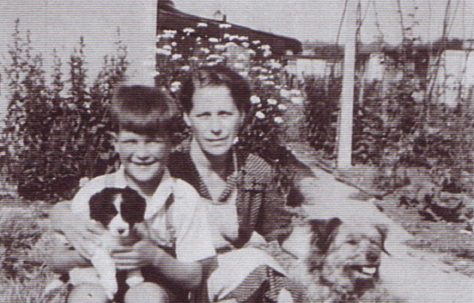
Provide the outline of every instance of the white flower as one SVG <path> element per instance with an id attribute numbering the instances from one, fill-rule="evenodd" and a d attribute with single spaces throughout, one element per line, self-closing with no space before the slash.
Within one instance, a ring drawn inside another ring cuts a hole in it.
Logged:
<path id="1" fill-rule="evenodd" d="M 272 60 L 267 64 L 273 69 L 280 69 L 282 66 L 283 65 L 278 62 L 274 60 Z"/>
<path id="2" fill-rule="evenodd" d="M 211 54 L 209 55 L 208 55 L 206 59 L 209 60 L 221 61 L 224 60 L 224 57 L 220 55 L 215 54 Z"/>
<path id="3" fill-rule="evenodd" d="M 209 54 L 210 52 L 211 51 L 207 48 L 200 48 L 200 52 L 201 51 L 205 54 Z"/>
<path id="4" fill-rule="evenodd" d="M 162 47 L 163 49 L 171 51 L 172 50 L 172 46 L 170 45 L 163 45 Z"/>
<path id="5" fill-rule="evenodd" d="M 204 22 L 199 22 L 198 24 L 197 22 L 197 27 L 202 28 L 208 27 L 208 24 Z"/>
<path id="6" fill-rule="evenodd" d="M 270 50 L 271 49 L 270 45 L 266 44 L 262 45 L 259 47 L 264 50 Z"/>
<path id="7" fill-rule="evenodd" d="M 251 45 L 247 42 L 242 42 L 242 44 L 241 45 L 245 48 L 247 48 Z"/>
<path id="8" fill-rule="evenodd" d="M 252 68 L 251 66 L 251 71 L 253 71 L 257 72 L 261 70 L 261 67 L 259 66 L 253 66 Z"/>
<path id="9" fill-rule="evenodd" d="M 284 104 L 279 104 L 278 107 L 279 110 L 282 111 L 286 111 L 287 110 L 287 106 Z"/>
<path id="10" fill-rule="evenodd" d="M 252 95 L 250 98 L 251 105 L 252 104 L 258 104 L 262 101 L 261 100 L 258 96 Z"/>
<path id="11" fill-rule="evenodd" d="M 302 98 L 304 97 L 298 96 L 293 96 L 295 97 L 291 97 L 291 99 L 290 99 L 292 103 L 298 105 L 303 104 L 304 99 Z"/>
<path id="12" fill-rule="evenodd" d="M 247 41 L 248 39 L 248 37 L 246 36 L 240 36 L 237 38 L 241 41 Z"/>
<path id="13" fill-rule="evenodd" d="M 274 122 L 278 124 L 282 124 L 284 121 L 282 117 L 277 116 L 277 117 L 274 118 Z"/>
<path id="14" fill-rule="evenodd" d="M 238 45 L 233 42 L 228 42 L 225 44 L 226 48 L 233 47 L 237 46 Z"/>
<path id="15" fill-rule="evenodd" d="M 192 28 L 186 27 L 188 28 L 185 28 L 184 27 L 183 32 L 187 34 L 193 33 L 196 31 Z"/>
<path id="16" fill-rule="evenodd" d="M 234 40 L 239 40 L 239 36 L 237 35 L 231 35 L 231 37 L 230 35 L 228 39 L 231 41 Z"/>
<path id="17" fill-rule="evenodd" d="M 261 71 L 263 73 L 267 73 L 270 71 L 266 68 L 261 68 L 260 72 Z"/>
<path id="18" fill-rule="evenodd" d="M 180 68 L 182 71 L 189 71 L 190 70 L 190 66 L 189 65 L 185 65 Z"/>
<path id="19" fill-rule="evenodd" d="M 237 60 L 246 61 L 248 57 L 243 53 L 241 53 L 237 55 Z"/>
<path id="20" fill-rule="evenodd" d="M 257 118 L 258 119 L 263 119 L 265 118 L 265 114 L 263 112 L 259 111 L 257 111 L 255 115 Z"/>
<path id="21" fill-rule="evenodd" d="M 301 91 L 297 89 L 293 89 L 289 92 L 291 92 L 291 95 L 298 96 L 302 95 L 301 94 Z"/>
<path id="22" fill-rule="evenodd" d="M 164 30 L 162 35 L 160 35 L 164 38 L 174 38 L 175 34 L 176 36 L 177 31 L 175 30 Z"/>
<path id="23" fill-rule="evenodd" d="M 231 35 L 227 33 L 224 33 L 223 38 L 226 39 L 230 38 Z"/>
<path id="24" fill-rule="evenodd" d="M 265 50 L 263 53 L 263 57 L 270 57 L 272 54 L 273 53 L 269 50 Z"/>
<path id="25" fill-rule="evenodd" d="M 264 81 L 268 79 L 268 77 L 264 75 L 261 75 L 257 76 L 257 79 L 261 81 Z"/>
<path id="26" fill-rule="evenodd" d="M 249 49 L 248 48 L 247 53 L 252 56 L 256 54 L 256 53 L 253 49 Z"/>
<path id="27" fill-rule="evenodd" d="M 251 42 L 255 45 L 257 45 L 261 43 L 261 41 L 259 40 L 254 40 Z"/>
<path id="28" fill-rule="evenodd" d="M 220 41 L 218 39 L 214 37 L 210 37 L 208 40 L 209 42 L 213 43 L 217 43 Z"/>
<path id="29" fill-rule="evenodd" d="M 175 81 L 171 83 L 171 87 L 170 88 L 171 92 L 173 92 L 173 93 L 178 91 L 181 87 L 181 82 L 177 81 Z"/>
<path id="30" fill-rule="evenodd" d="M 267 100 L 267 103 L 270 105 L 275 105 L 279 102 L 275 99 L 271 98 Z"/>
<path id="31" fill-rule="evenodd" d="M 226 23 L 222 23 L 224 24 L 219 24 L 219 28 L 226 29 L 233 27 L 231 26 L 233 25 Z"/>
<path id="32" fill-rule="evenodd" d="M 263 81 L 262 84 L 268 86 L 272 86 L 276 83 L 272 82 L 274 81 L 268 80 L 267 81 Z"/>
<path id="33" fill-rule="evenodd" d="M 192 56 L 190 57 L 189 58 L 190 61 L 195 61 L 199 60 L 199 58 L 195 56 Z"/>
<path id="34" fill-rule="evenodd" d="M 217 50 L 222 51 L 226 49 L 226 46 L 222 44 L 217 44 L 213 47 Z"/>
<path id="35" fill-rule="evenodd" d="M 202 38 L 201 37 L 197 37 L 196 40 L 196 42 L 198 42 L 202 40 Z"/>
<path id="36" fill-rule="evenodd" d="M 233 64 L 233 67 L 237 70 L 242 70 L 246 67 L 245 66 L 244 64 L 240 62 L 237 62 Z"/>
<path id="37" fill-rule="evenodd" d="M 171 60 L 177 60 L 182 59 L 182 55 L 180 54 L 174 54 L 171 56 Z"/>
<path id="38" fill-rule="evenodd" d="M 172 47 L 176 47 L 177 45 L 177 43 L 173 41 L 171 44 Z"/>
<path id="39" fill-rule="evenodd" d="M 161 54 L 167 56 L 171 55 L 171 51 L 161 48 L 157 48 L 156 51 L 157 54 Z"/>
<path id="40" fill-rule="evenodd" d="M 248 73 L 247 71 L 240 71 L 239 74 L 240 75 L 245 78 L 247 78 L 249 74 Z"/>
<path id="41" fill-rule="evenodd" d="M 290 97 L 291 97 L 291 93 L 290 91 L 286 89 L 282 89 L 281 91 L 280 89 L 280 96 L 287 99 Z"/>

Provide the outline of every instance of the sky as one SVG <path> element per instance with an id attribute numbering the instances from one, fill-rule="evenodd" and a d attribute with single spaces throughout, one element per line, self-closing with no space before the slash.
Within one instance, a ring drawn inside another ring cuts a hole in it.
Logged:
<path id="1" fill-rule="evenodd" d="M 176 8 L 186 12 L 206 17 L 212 17 L 215 10 L 220 10 L 226 15 L 229 22 L 248 26 L 296 38 L 302 40 L 312 40 L 335 41 L 337 34 L 345 0 L 258 0 L 241 0 L 237 1 L 227 0 L 174 0 Z M 397 12 L 397 0 L 361 0 L 361 7 L 362 15 L 365 16 L 361 34 L 364 42 L 371 42 L 379 32 L 376 23 L 377 19 L 382 33 L 386 42 L 395 43 L 401 41 L 400 16 Z M 446 5 L 449 0 L 400 0 L 404 17 L 404 23 L 408 25 L 415 20 L 420 24 L 415 26 L 415 34 L 425 41 L 435 40 L 441 36 Z M 471 38 L 474 25 L 474 0 L 451 0 L 451 16 L 455 16 L 450 34 L 457 37 L 464 38 Z M 410 21 L 409 14 L 416 14 Z M 349 1 L 356 4 L 354 0 Z M 413 8 L 417 6 L 417 11 Z"/>
<path id="2" fill-rule="evenodd" d="M 117 28 L 121 27 L 122 37 L 133 40 L 143 32 L 142 20 L 151 15 L 140 6 L 156 7 L 156 0 L 0 0 L 0 64 L 8 59 L 7 53 L 14 27 L 14 20 L 20 18 L 22 31 L 30 30 L 35 51 L 42 53 L 44 57 L 50 57 L 54 48 L 65 61 L 79 41 L 81 34 L 85 39 L 88 68 L 95 73 L 99 70 L 104 55 L 114 50 L 114 44 L 117 40 Z M 230 22 L 258 29 L 296 38 L 300 40 L 319 40 L 332 42 L 336 40 L 345 0 L 174 0 L 176 8 L 188 13 L 211 18 L 216 10 L 222 11 Z M 414 34 L 424 41 L 435 40 L 441 36 L 446 2 L 451 2 L 450 37 L 472 38 L 474 25 L 474 0 L 361 0 L 361 14 L 364 18 L 361 33 L 362 42 L 370 42 L 382 35 L 385 41 L 395 44 L 401 40 L 400 17 L 397 11 L 397 2 L 401 2 L 404 22 L 407 26 L 416 22 Z M 343 29 L 339 40 L 342 44 L 345 38 Z M 150 53 L 154 52 L 151 44 Z M 349 0 L 349 4 L 357 2 Z M 380 25 L 376 26 L 377 20 Z"/>

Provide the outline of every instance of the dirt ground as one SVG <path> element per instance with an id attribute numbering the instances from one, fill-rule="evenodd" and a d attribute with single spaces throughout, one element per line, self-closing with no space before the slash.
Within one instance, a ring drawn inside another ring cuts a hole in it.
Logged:
<path id="1" fill-rule="evenodd" d="M 392 256 L 385 257 L 382 263 L 381 274 L 392 293 L 405 298 L 407 302 L 424 302 L 428 303 L 439 302 L 474 302 L 474 235 L 466 230 L 466 223 L 433 222 L 424 220 L 418 213 L 417 208 L 409 208 L 399 207 L 399 199 L 400 193 L 395 192 L 380 199 L 376 199 L 366 192 L 358 190 L 369 187 L 371 172 L 358 169 L 341 173 L 330 172 L 311 152 L 300 146 L 293 146 L 293 150 L 297 157 L 310 166 L 319 178 L 315 186 L 319 193 L 307 211 L 317 217 L 330 217 L 337 216 L 345 220 L 365 222 L 382 223 L 388 225 L 390 232 L 386 243 L 388 250 L 392 252 Z"/>

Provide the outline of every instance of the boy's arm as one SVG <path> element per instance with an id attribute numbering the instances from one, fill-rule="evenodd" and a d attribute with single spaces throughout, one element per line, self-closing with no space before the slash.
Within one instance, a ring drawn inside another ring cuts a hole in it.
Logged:
<path id="1" fill-rule="evenodd" d="M 75 250 L 61 245 L 57 245 L 54 250 L 49 256 L 46 261 L 48 266 L 52 271 L 56 273 L 63 274 L 67 273 L 74 268 L 91 266 L 91 264 L 88 260 L 83 257 Z"/>
<path id="2" fill-rule="evenodd" d="M 206 265 L 213 263 L 212 258 L 203 261 L 185 262 L 180 261 L 167 253 L 152 242 L 148 240 L 141 240 L 132 247 L 123 247 L 112 250 L 112 257 L 114 258 L 117 269 L 122 270 L 131 270 L 147 266 L 152 267 L 169 281 L 181 286 L 184 290 L 193 290 L 200 286 L 204 276 L 206 276 Z"/>

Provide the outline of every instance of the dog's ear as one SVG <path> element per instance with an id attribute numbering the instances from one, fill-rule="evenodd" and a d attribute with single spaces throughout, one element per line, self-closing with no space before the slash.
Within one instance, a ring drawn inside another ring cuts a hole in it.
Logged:
<path id="1" fill-rule="evenodd" d="M 136 191 L 129 187 L 126 187 L 123 192 L 123 202 L 121 205 L 121 214 L 125 222 L 132 224 L 137 223 L 143 222 L 146 208 L 146 202 L 144 198 Z"/>
<path id="2" fill-rule="evenodd" d="M 111 220 L 118 212 L 118 211 L 113 204 L 113 200 L 116 193 L 117 193 L 116 189 L 112 188 L 106 188 L 101 191 L 95 194 L 90 198 L 89 203 L 89 208 L 90 218 L 101 223 L 106 227 Z"/>
<path id="3" fill-rule="evenodd" d="M 384 224 L 376 224 L 375 227 L 380 234 L 381 236 L 382 244 L 381 242 L 381 247 L 382 251 L 388 255 L 390 255 L 390 253 L 386 250 L 385 246 L 385 242 L 388 234 L 388 227 Z"/>
<path id="4" fill-rule="evenodd" d="M 335 236 L 337 232 L 338 227 L 343 223 L 339 218 L 332 218 L 328 220 L 318 219 L 313 219 L 309 220 L 309 223 L 314 236 L 312 240 L 312 244 L 317 246 L 321 251 L 322 253 L 326 253 Z"/>

